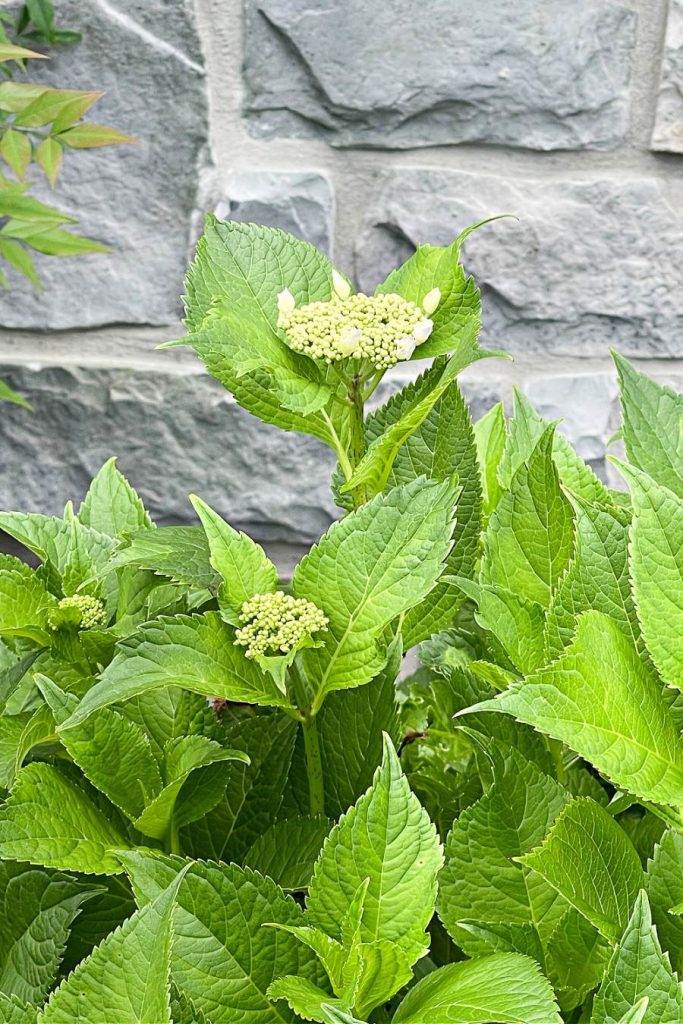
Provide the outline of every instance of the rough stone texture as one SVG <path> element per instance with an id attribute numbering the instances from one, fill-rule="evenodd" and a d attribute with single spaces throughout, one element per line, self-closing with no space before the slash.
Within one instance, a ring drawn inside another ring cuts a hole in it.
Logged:
<path id="1" fill-rule="evenodd" d="M 628 4 L 601 0 L 521 0 L 492 0 L 475 6 L 465 0 L 428 0 L 417 5 L 411 0 L 346 0 L 247 0 L 246 75 L 249 91 L 247 106 L 255 133 L 321 136 L 334 145 L 405 147 L 477 142 L 544 150 L 611 147 L 622 141 L 627 127 L 629 66 L 637 18 Z"/>
<path id="2" fill-rule="evenodd" d="M 215 181 L 205 189 L 204 209 L 213 211 L 219 218 L 260 224 L 284 230 L 311 243 L 331 255 L 334 223 L 334 201 L 330 181 L 326 176 L 315 172 L 281 171 L 261 171 L 257 170 L 232 174 L 224 188 Z"/>
<path id="3" fill-rule="evenodd" d="M 669 8 L 659 90 L 651 145 L 654 150 L 683 153 L 683 0 L 669 0 Z"/>
<path id="4" fill-rule="evenodd" d="M 665 188 L 657 180 L 596 177 L 585 180 L 538 180 L 403 167 L 386 175 L 368 211 L 357 248 L 356 265 L 362 287 L 372 287 L 419 243 L 447 244 L 464 226 L 496 213 L 514 213 L 520 220 L 503 220 L 479 230 L 466 242 L 465 261 L 483 290 L 485 338 L 510 351 L 606 356 L 610 345 L 618 346 L 623 355 L 683 356 L 683 264 L 672 256 L 683 247 L 683 213 L 670 202 Z"/>
<path id="5" fill-rule="evenodd" d="M 39 268 L 46 287 L 37 295 L 21 284 L 0 299 L 0 324 L 11 327 L 70 328 L 121 322 L 159 324 L 170 323 L 177 317 L 201 156 L 208 139 L 207 107 L 201 54 L 192 0 L 61 0 L 56 12 L 61 24 L 75 27 L 84 34 L 81 44 L 51 52 L 49 64 L 31 65 L 31 78 L 55 86 L 102 90 L 106 93 L 89 117 L 137 137 L 136 145 L 66 153 L 63 172 L 54 194 L 42 183 L 36 194 L 78 217 L 80 231 L 112 246 L 112 253 L 66 260 L 39 257 Z"/>

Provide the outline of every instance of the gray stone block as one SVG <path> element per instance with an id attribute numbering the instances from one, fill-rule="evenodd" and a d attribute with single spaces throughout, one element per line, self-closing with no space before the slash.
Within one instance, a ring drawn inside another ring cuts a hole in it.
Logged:
<path id="1" fill-rule="evenodd" d="M 231 175 L 224 188 L 214 182 L 205 193 L 207 200 L 204 204 L 207 210 L 212 210 L 221 219 L 256 223 L 286 231 L 313 244 L 330 255 L 333 243 L 334 203 L 331 183 L 325 175 L 315 172 L 254 170 Z"/>
<path id="2" fill-rule="evenodd" d="M 41 181 L 36 194 L 79 218 L 78 230 L 112 246 L 112 253 L 68 259 L 38 257 L 44 290 L 36 295 L 23 280 L 0 298 L 0 324 L 11 327 L 64 329 L 114 323 L 166 324 L 177 319 L 200 163 L 208 137 L 204 75 L 191 0 L 61 0 L 57 13 L 60 23 L 83 32 L 82 43 L 50 51 L 50 61 L 31 63 L 30 78 L 53 86 L 103 90 L 106 94 L 93 110 L 89 119 L 111 125 L 136 138 L 136 145 L 65 153 L 64 169 L 54 193 Z"/>
<path id="3" fill-rule="evenodd" d="M 369 3 L 365 0 L 246 0 L 246 51 L 247 113 L 255 134 L 324 137 L 333 145 L 401 148 L 471 142 L 518 146 L 541 150 L 613 147 L 623 139 L 627 128 L 630 55 L 633 47 L 636 17 L 630 5 L 610 0 L 520 0 L 492 0 L 475 6 L 465 0 L 429 0 L 418 5 L 409 0 Z"/>
<path id="4" fill-rule="evenodd" d="M 653 150 L 678 153 L 683 153 L 683 0 L 669 0 L 669 9 L 662 61 L 661 74 L 651 146 Z"/>
<path id="5" fill-rule="evenodd" d="M 466 241 L 463 260 L 482 288 L 485 341 L 510 351 L 605 356 L 611 344 L 628 356 L 683 356 L 683 264 L 671 256 L 683 247 L 683 212 L 671 201 L 664 184 L 655 179 L 635 179 L 627 176 L 561 180 L 529 179 L 407 167 L 384 173 L 375 199 L 370 203 L 356 249 L 356 270 L 361 287 L 371 288 L 420 243 L 447 244 L 468 224 L 498 213 L 514 213 L 520 220 L 502 220 L 479 230 Z"/>

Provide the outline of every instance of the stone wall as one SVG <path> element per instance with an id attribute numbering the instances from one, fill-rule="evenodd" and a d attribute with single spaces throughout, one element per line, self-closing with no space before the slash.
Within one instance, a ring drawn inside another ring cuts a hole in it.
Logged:
<path id="1" fill-rule="evenodd" d="M 237 524 L 272 544 L 299 546 L 314 540 L 336 513 L 326 486 L 330 460 L 316 443 L 267 428 L 238 409 L 188 352 L 155 352 L 158 342 L 178 336 L 183 272 L 204 211 L 284 227 L 326 249 L 368 289 L 420 242 L 447 243 L 464 225 L 499 212 L 517 216 L 482 229 L 466 243 L 466 262 L 483 287 L 486 341 L 514 353 L 515 363 L 481 363 L 464 377 L 477 416 L 518 383 L 546 416 L 557 418 L 583 455 L 603 474 L 606 441 L 617 423 L 616 390 L 608 350 L 614 345 L 660 379 L 683 385 L 683 0 L 422 0 L 244 0 L 133 0 L 56 0 L 60 20 L 83 31 L 83 43 L 61 51 L 40 74 L 47 82 L 106 90 L 97 117 L 137 137 L 135 147 L 77 153 L 67 164 L 57 201 L 78 212 L 83 230 L 112 245 L 112 254 L 65 261 L 42 259 L 46 289 L 37 296 L 21 285 L 0 299 L 0 374 L 32 399 L 34 414 L 3 406 L 0 421 L 0 505 L 54 512 L 83 493 L 91 474 L 113 452 L 161 522 L 191 520 L 186 494 L 196 490 Z"/>

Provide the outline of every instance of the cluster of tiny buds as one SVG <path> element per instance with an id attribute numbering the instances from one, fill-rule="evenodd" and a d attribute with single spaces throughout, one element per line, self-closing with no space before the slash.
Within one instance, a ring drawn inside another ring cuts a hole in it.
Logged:
<path id="1" fill-rule="evenodd" d="M 425 342 L 433 330 L 433 323 L 429 316 L 437 307 L 441 298 L 440 289 L 434 288 L 425 296 L 420 305 L 395 293 L 386 293 L 370 296 L 361 293 L 351 294 L 350 284 L 333 270 L 333 298 L 329 301 L 317 301 L 297 307 L 293 294 L 287 288 L 278 294 L 278 326 L 284 332 L 289 348 L 329 363 L 350 357 L 369 360 L 377 370 L 383 370 L 411 357 L 416 347 Z"/>
<path id="2" fill-rule="evenodd" d="M 70 612 L 74 610 L 78 613 L 75 624 L 79 630 L 86 630 L 106 625 L 106 613 L 102 601 L 95 597 L 83 594 L 78 594 L 66 597 L 60 600 L 54 613 L 50 617 L 50 624 L 53 628 L 57 628 L 65 622 L 71 620 Z"/>
<path id="3" fill-rule="evenodd" d="M 244 602 L 241 608 L 239 619 L 242 624 L 235 632 L 236 642 L 246 648 L 245 655 L 249 658 L 284 655 L 298 647 L 302 641 L 328 626 L 328 618 L 313 602 L 286 594 L 282 591 L 256 595 Z"/>

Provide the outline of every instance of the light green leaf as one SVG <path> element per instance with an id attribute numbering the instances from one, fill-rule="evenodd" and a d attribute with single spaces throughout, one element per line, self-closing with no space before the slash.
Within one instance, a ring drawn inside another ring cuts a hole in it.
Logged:
<path id="1" fill-rule="evenodd" d="M 155 691 L 133 698 L 117 709 L 117 712 L 136 724 L 144 731 L 151 745 L 152 751 L 160 767 L 165 765 L 165 750 L 169 741 L 188 735 L 212 735 L 216 722 L 216 716 L 203 696 L 175 687 L 160 691 Z"/>
<path id="2" fill-rule="evenodd" d="M 571 506 L 561 489 L 552 457 L 554 427 L 544 432 L 527 461 L 516 472 L 509 489 L 501 498 L 490 518 L 485 532 L 481 574 L 481 582 L 501 586 L 547 608 L 550 604 L 553 592 L 571 557 L 573 546 L 573 520 Z"/>
<path id="3" fill-rule="evenodd" d="M 83 960 L 113 931 L 135 912 L 136 905 L 125 875 L 98 876 L 94 881 L 96 885 L 95 894 L 85 905 L 72 926 L 61 967 L 61 974 L 65 975 L 71 971 Z"/>
<path id="4" fill-rule="evenodd" d="M 656 843 L 652 857 L 648 860 L 646 875 L 646 887 L 659 937 L 664 948 L 669 954 L 674 970 L 683 973 L 683 919 L 670 913 L 673 908 L 683 904 L 683 835 L 669 828 Z"/>
<path id="5" fill-rule="evenodd" d="M 123 1024 L 171 1024 L 169 993 L 169 980 L 173 934 L 173 917 L 177 893 L 183 877 L 182 872 L 166 890 L 137 912 L 99 946 L 87 960 L 83 961 L 53 994 L 39 1018 L 40 1024 L 71 1024 L 75 1021 L 92 1024 L 108 1019 Z"/>
<path id="6" fill-rule="evenodd" d="M 629 485 L 633 507 L 633 518 L 630 535 L 633 588 L 636 606 L 646 646 L 658 670 L 668 684 L 683 689 L 683 499 L 638 469 L 614 460 Z"/>
<path id="7" fill-rule="evenodd" d="M 275 591 L 278 581 L 277 569 L 267 557 L 261 547 L 245 534 L 235 530 L 205 503 L 194 495 L 190 495 L 190 500 L 201 521 L 209 545 L 211 565 L 222 579 L 218 596 L 222 612 L 227 621 L 235 623 L 244 602 L 255 595 Z"/>
<path id="8" fill-rule="evenodd" d="M 480 625 L 494 635 L 517 670 L 521 673 L 532 672 L 546 661 L 544 640 L 545 614 L 542 606 L 502 587 L 490 586 L 481 586 L 471 581 L 453 577 L 452 582 L 464 592 L 477 606 L 476 618 Z"/>
<path id="9" fill-rule="evenodd" d="M 18 241 L 0 236 L 0 255 L 16 270 L 28 279 L 36 289 L 40 289 L 41 285 L 40 279 L 36 271 L 34 258 L 28 250 Z M 30 407 L 23 400 L 15 403 Z M 7 396 L 4 400 L 13 400 Z"/>
<path id="10" fill-rule="evenodd" d="M 674 717 L 661 695 L 661 686 L 655 674 L 640 657 L 616 623 L 601 613 L 589 611 L 579 617 L 575 639 L 557 661 L 517 683 L 491 701 L 474 708 L 509 713 L 544 733 L 564 742 L 594 766 L 617 786 L 643 799 L 679 806 L 683 803 L 683 749 Z"/>
<path id="11" fill-rule="evenodd" d="M 575 632 L 577 615 L 592 608 L 607 615 L 616 621 L 636 646 L 639 642 L 640 630 L 631 593 L 628 562 L 628 516 L 619 510 L 588 503 L 577 497 L 571 497 L 576 523 L 576 550 L 573 559 L 559 585 L 549 611 L 546 636 L 550 658 L 557 657 L 571 640 Z"/>
<path id="12" fill-rule="evenodd" d="M 644 1024 L 675 1024 L 683 1019 L 683 991 L 667 958 L 662 952 L 654 927 L 646 893 L 641 890 L 636 899 L 632 914 L 610 962 L 599 990 L 594 1000 L 591 1024 L 618 1024 L 624 1014 L 644 997 L 648 998 L 647 1010 L 641 1019 Z"/>
<path id="13" fill-rule="evenodd" d="M 304 890 L 308 886 L 317 857 L 330 830 L 331 824 L 327 818 L 286 818 L 276 822 L 256 840 L 245 857 L 244 864 L 272 879 L 286 891 Z"/>
<path id="14" fill-rule="evenodd" d="M 337 1009 L 344 1009 L 343 1003 L 339 1000 L 332 999 L 329 994 L 306 979 L 292 976 L 276 979 L 268 989 L 268 997 L 274 1001 L 285 1000 L 293 1011 L 305 1020 L 316 1021 L 322 1024 L 330 1024 L 334 1019 L 329 1016 L 323 1005 L 332 1006 Z"/>
<path id="15" fill-rule="evenodd" d="M 100 682 L 90 689 L 65 727 L 70 728 L 83 721 L 94 711 L 156 689 L 177 686 L 208 696 L 232 701 L 284 707 L 290 704 L 270 676 L 262 672 L 233 642 L 232 633 L 218 613 L 210 612 L 203 615 L 164 617 L 146 624 L 125 641 L 118 645 L 118 653 L 102 674 Z"/>
<path id="16" fill-rule="evenodd" d="M 47 59 L 46 55 L 6 42 L 0 42 L 0 62 L 12 60 L 18 61 L 29 58 L 40 59 Z"/>
<path id="17" fill-rule="evenodd" d="M 60 132 L 58 137 L 60 142 L 74 149 L 88 149 L 112 145 L 127 144 L 134 142 L 133 138 L 122 133 L 113 128 L 104 125 L 88 122 L 90 123 L 79 124 Z"/>
<path id="18" fill-rule="evenodd" d="M 22 407 L 28 410 L 32 409 L 30 403 L 22 396 L 8 386 L 6 382 L 0 380 L 0 402 L 8 402 Z"/>
<path id="19" fill-rule="evenodd" d="M 9 997 L 0 992 L 0 1024 L 36 1024 L 38 1011 L 37 1007 L 25 1003 L 15 997 Z"/>
<path id="20" fill-rule="evenodd" d="M 19 179 L 23 179 L 31 159 L 32 150 L 31 143 L 27 135 L 12 128 L 5 128 L 0 143 L 0 155 Z"/>
<path id="21" fill-rule="evenodd" d="M 133 538 L 129 546 L 117 552 L 110 563 L 110 568 L 133 566 L 151 571 L 160 576 L 166 577 L 175 582 L 203 588 L 213 587 L 220 579 L 210 563 L 210 554 L 205 532 L 200 526 L 179 526 L 175 527 L 160 527 L 153 531 L 147 530 Z"/>
<path id="22" fill-rule="evenodd" d="M 309 920 L 333 937 L 341 938 L 340 922 L 360 885 L 369 877 L 369 882 L 360 927 L 360 940 L 371 942 L 380 939 L 390 940 L 400 945 L 418 943 L 433 912 L 436 895 L 436 875 L 442 863 L 441 849 L 434 827 L 409 787 L 389 738 L 385 737 L 384 758 L 371 787 L 330 833 L 316 866 L 309 890 L 307 913 Z"/>
<path id="23" fill-rule="evenodd" d="M 43 170 L 47 178 L 50 185 L 54 188 L 62 165 L 63 155 L 63 149 L 59 142 L 51 136 L 48 136 L 40 142 L 35 151 L 35 160 Z"/>
<path id="24" fill-rule="evenodd" d="M 618 1024 L 642 1024 L 649 1005 L 649 997 L 645 996 L 634 1006 L 628 1010 L 620 1020 Z"/>
<path id="25" fill-rule="evenodd" d="M 617 942 L 628 920 L 631 908 L 644 879 L 639 857 L 628 837 L 607 811 L 589 798 L 576 798 L 561 812 L 541 846 L 519 858 L 521 863 L 537 872 L 610 941 Z"/>
<path id="26" fill-rule="evenodd" d="M 484 521 L 488 519 L 496 506 L 502 493 L 502 489 L 498 479 L 498 469 L 505 447 L 507 432 L 503 402 L 496 404 L 479 420 L 474 425 L 474 435 L 482 485 L 482 510 Z"/>
<path id="27" fill-rule="evenodd" d="M 448 965 L 429 974 L 410 990 L 398 1008 L 393 1019 L 395 1024 L 425 1024 L 429 1021 L 437 1021 L 441 1024 L 488 1024 L 493 1020 L 504 1021 L 508 1024 L 562 1024 L 550 983 L 543 976 L 536 962 L 519 954 L 504 953 Z"/>
<path id="28" fill-rule="evenodd" d="M 8 637 L 24 637 L 42 645 L 48 645 L 51 641 L 51 634 L 49 624 L 49 611 L 57 606 L 57 599 L 48 592 L 44 584 L 35 574 L 15 569 L 1 569 L 0 574 L 0 635 Z"/>
<path id="29" fill-rule="evenodd" d="M 590 922 L 573 907 L 569 907 L 552 934 L 548 943 L 545 958 L 545 972 L 552 983 L 562 1010 L 569 1011 L 581 1005 L 589 993 L 595 989 L 600 982 L 612 951 L 610 944 Z"/>
<path id="30" fill-rule="evenodd" d="M 387 655 L 378 640 L 391 621 L 418 603 L 434 586 L 451 546 L 455 497 L 451 484 L 419 479 L 379 496 L 333 526 L 296 568 L 293 579 L 293 590 L 296 596 L 307 598 L 323 609 L 329 620 L 324 646 L 302 652 L 301 659 L 315 696 L 313 703 L 316 710 L 329 690 L 354 687 L 369 681 L 382 667 Z"/>
<path id="31" fill-rule="evenodd" d="M 93 479 L 78 512 L 80 522 L 102 534 L 115 538 L 123 538 L 151 528 L 153 524 L 139 496 L 116 466 L 116 458 L 111 458 L 106 462 Z"/>
<path id="32" fill-rule="evenodd" d="M 271 881 L 245 868 L 196 862 L 191 867 L 179 889 L 174 925 L 173 982 L 213 1024 L 289 1024 L 296 1019 L 289 1009 L 270 1000 L 265 993 L 275 979 L 287 975 L 303 977 L 318 985 L 325 985 L 324 974 L 313 953 L 286 932 L 263 926 L 268 923 L 295 925 L 302 923 L 302 909 Z M 146 903 L 170 883 L 183 861 L 138 850 L 123 854 L 122 859 L 130 876 L 139 902 Z"/>
<path id="33" fill-rule="evenodd" d="M 89 889 L 69 876 L 3 861 L 0 865 L 0 991 L 8 996 L 14 996 L 28 1003 L 39 1004 L 45 999 L 54 982 L 71 926 L 84 902 L 92 898 L 98 890 Z"/>
<path id="34" fill-rule="evenodd" d="M 455 941 L 460 942 L 462 921 L 493 924 L 531 925 L 545 944 L 567 906 L 543 879 L 517 862 L 520 856 L 529 852 L 543 840 L 555 819 L 570 798 L 562 787 L 513 749 L 501 747 L 494 760 L 494 782 L 488 792 L 459 816 L 448 837 L 445 850 L 445 866 L 440 875 L 438 909 L 440 918 Z"/>
<path id="35" fill-rule="evenodd" d="M 91 799 L 85 787 L 75 782 L 59 768 L 40 762 L 33 762 L 19 772 L 9 797 L 0 810 L 0 857 L 89 874 L 111 874 L 122 870 L 110 851 L 129 847 L 128 841 Z"/>
<path id="36" fill-rule="evenodd" d="M 626 359 L 613 351 L 612 355 L 618 371 L 623 422 L 622 435 L 629 459 L 633 466 L 647 474 L 658 484 L 673 492 L 679 499 L 683 499 L 683 396 L 636 371 Z"/>

